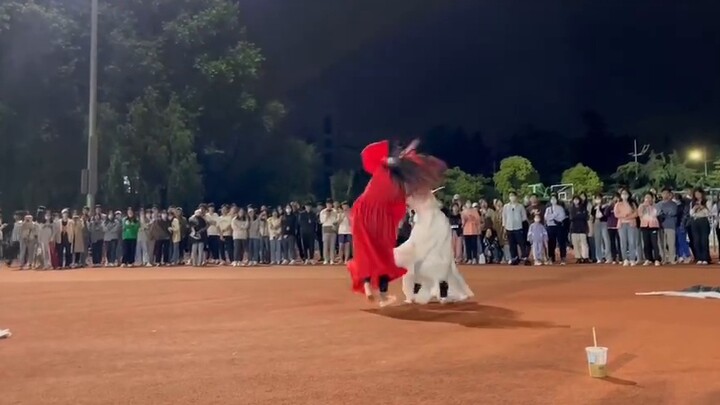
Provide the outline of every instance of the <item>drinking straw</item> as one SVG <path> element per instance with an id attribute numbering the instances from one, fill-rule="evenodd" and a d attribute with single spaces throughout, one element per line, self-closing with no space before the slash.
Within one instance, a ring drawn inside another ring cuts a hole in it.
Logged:
<path id="1" fill-rule="evenodd" d="M 594 326 L 592 329 L 593 335 L 594 347 L 598 347 L 597 340 L 596 331 Z"/>

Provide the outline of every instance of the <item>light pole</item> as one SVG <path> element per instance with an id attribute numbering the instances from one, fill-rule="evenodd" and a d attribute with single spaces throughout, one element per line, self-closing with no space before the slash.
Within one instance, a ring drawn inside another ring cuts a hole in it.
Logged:
<path id="1" fill-rule="evenodd" d="M 96 132 L 97 108 L 97 68 L 98 6 L 98 0 L 91 0 L 91 35 L 90 58 L 89 101 L 88 132 L 87 169 L 85 178 L 86 196 L 86 205 L 92 209 L 95 201 L 95 194 L 97 191 L 97 164 L 98 146 Z"/>
<path id="2" fill-rule="evenodd" d="M 708 175 L 708 166 L 707 151 L 705 146 L 700 149 L 695 149 L 690 151 L 688 156 L 691 160 L 698 161 L 702 161 L 704 165 L 704 176 L 707 177 Z"/>

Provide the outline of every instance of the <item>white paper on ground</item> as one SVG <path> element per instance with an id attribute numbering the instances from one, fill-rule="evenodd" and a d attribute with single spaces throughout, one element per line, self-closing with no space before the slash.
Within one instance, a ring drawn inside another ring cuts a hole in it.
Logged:
<path id="1" fill-rule="evenodd" d="M 11 336 L 11 333 L 9 329 L 0 329 L 0 339 L 7 338 Z"/>
<path id="2" fill-rule="evenodd" d="M 691 298 L 700 299 L 710 298 L 713 299 L 720 299 L 720 293 L 716 292 L 693 292 L 671 291 L 657 291 L 653 292 L 638 292 L 634 295 L 641 296 L 670 296 Z"/>

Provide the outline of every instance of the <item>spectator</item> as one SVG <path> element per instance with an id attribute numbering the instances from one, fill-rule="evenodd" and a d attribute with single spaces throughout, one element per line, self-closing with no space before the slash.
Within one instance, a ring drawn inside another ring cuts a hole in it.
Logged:
<path id="1" fill-rule="evenodd" d="M 496 263 L 501 263 L 503 254 L 498 238 L 496 231 L 492 228 L 487 228 L 484 232 L 482 240 L 482 244 L 483 252 L 487 264 Z"/>
<path id="2" fill-rule="evenodd" d="M 298 222 L 297 215 L 293 210 L 291 205 L 288 205 L 285 209 L 285 213 L 281 219 L 283 248 L 282 260 L 281 264 L 295 264 L 295 251 L 297 243 L 296 240 L 296 236 L 298 232 Z"/>
<path id="3" fill-rule="evenodd" d="M 44 214 L 44 218 L 39 228 L 38 239 L 40 254 L 42 258 L 43 269 L 48 270 L 53 267 L 52 262 L 52 253 L 50 249 L 50 245 L 54 243 L 53 236 L 54 227 L 52 217 L 52 213 L 47 210 Z M 102 230 L 100 233 L 100 254 L 102 254 Z"/>
<path id="4" fill-rule="evenodd" d="M 150 211 L 145 211 L 142 207 L 139 211 L 138 219 L 140 224 L 138 234 L 136 249 L 136 262 L 143 266 L 151 266 L 153 261 L 151 257 L 153 255 L 149 252 L 154 252 L 154 245 L 151 251 L 150 241 L 151 239 L 150 234 L 151 226 L 153 222 Z"/>
<path id="5" fill-rule="evenodd" d="M 34 221 L 32 215 L 25 215 L 19 227 L 19 246 L 20 250 L 19 257 L 19 264 L 20 270 L 28 269 L 32 269 L 33 267 L 37 246 L 38 234 L 38 226 Z"/>
<path id="6" fill-rule="evenodd" d="M 223 205 L 221 208 L 221 213 L 218 219 L 217 223 L 220 233 L 220 254 L 219 256 L 220 264 L 229 265 L 233 262 L 234 258 L 233 252 L 234 246 L 232 224 L 232 216 L 228 205 Z"/>
<path id="7" fill-rule="evenodd" d="M 545 253 L 547 249 L 548 235 L 546 228 L 542 223 L 542 217 L 538 209 L 534 209 L 534 222 L 529 226 L 528 233 L 528 241 L 531 246 L 534 265 L 539 266 L 545 262 Z"/>
<path id="8" fill-rule="evenodd" d="M 477 209 L 477 204 L 471 205 L 470 201 L 466 201 L 465 206 L 461 214 L 462 222 L 462 229 L 464 241 L 464 246 L 466 254 L 466 261 L 470 264 L 477 264 L 479 259 L 478 248 L 478 239 L 482 225 L 480 215 Z"/>
<path id="9" fill-rule="evenodd" d="M 598 193 L 594 198 L 590 216 L 592 220 L 595 249 L 595 259 L 597 263 L 610 263 L 612 260 L 612 256 L 610 244 L 610 239 L 608 225 L 608 209 L 610 205 L 607 201 L 604 200 L 602 194 Z"/>
<path id="10" fill-rule="evenodd" d="M 132 208 L 128 208 L 126 218 L 123 219 L 122 224 L 122 244 L 123 252 L 122 267 L 133 267 L 136 259 L 136 253 L 137 241 L 140 224 Z"/>
<path id="11" fill-rule="evenodd" d="M 248 229 L 249 246 L 248 255 L 249 260 L 248 265 L 251 266 L 256 266 L 260 263 L 262 246 L 261 245 L 261 219 L 259 215 L 257 215 L 254 209 L 251 207 L 248 211 L 249 228 Z"/>
<path id="12" fill-rule="evenodd" d="M 60 259 L 59 267 L 62 269 L 69 269 L 72 265 L 72 245 L 74 241 L 74 224 L 72 220 L 69 216 L 69 209 L 66 208 L 61 211 L 61 219 L 56 224 L 56 237 L 55 241 Z"/>
<path id="13" fill-rule="evenodd" d="M 560 256 L 560 264 L 565 266 L 567 254 L 567 234 L 564 224 L 567 218 L 567 214 L 564 207 L 560 205 L 556 194 L 551 194 L 550 204 L 545 210 L 545 219 L 548 236 L 548 255 L 551 263 L 556 263 L 555 249 L 558 247 Z"/>
<path id="14" fill-rule="evenodd" d="M 217 223 L 219 219 L 219 215 L 215 211 L 215 207 L 213 203 L 207 204 L 207 212 L 205 215 L 205 219 L 208 224 L 207 233 L 208 237 L 207 242 L 207 248 L 209 255 L 208 259 L 210 263 L 215 264 L 219 263 L 220 241 L 220 231 Z"/>
<path id="15" fill-rule="evenodd" d="M 233 230 L 234 258 L 233 266 L 242 266 L 246 265 L 245 256 L 249 249 L 249 241 L 248 234 L 250 223 L 248 218 L 243 208 L 235 208 L 232 223 L 231 225 Z M 250 256 L 248 253 L 248 260 L 250 260 Z"/>
<path id="16" fill-rule="evenodd" d="M 507 233 L 503 224 L 503 217 L 504 205 L 500 199 L 495 199 L 494 204 L 495 210 L 490 213 L 491 218 L 492 228 L 495 232 L 499 246 L 503 253 L 503 260 L 510 264 L 511 260 L 510 249 L 507 242 Z"/>
<path id="17" fill-rule="evenodd" d="M 151 228 L 151 237 L 155 242 L 154 255 L 155 259 L 154 262 L 155 266 L 168 266 L 170 262 L 171 232 L 172 231 L 171 222 L 166 211 L 162 211 L 159 218 L 154 222 Z"/>
<path id="18" fill-rule="evenodd" d="M 589 230 L 588 223 L 588 216 L 587 203 L 583 201 L 580 197 L 577 196 L 573 198 L 573 203 L 570 209 L 569 215 L 570 221 L 570 231 L 573 248 L 577 263 L 589 263 L 589 251 L 587 235 Z"/>
<path id="19" fill-rule="evenodd" d="M 276 210 L 273 210 L 271 216 L 267 221 L 268 225 L 268 230 L 270 249 L 270 265 L 281 264 L 282 252 L 281 243 L 282 221 Z"/>
<path id="20" fill-rule="evenodd" d="M 675 264 L 677 259 L 676 254 L 676 230 L 678 226 L 678 206 L 673 200 L 673 192 L 667 187 L 661 190 L 662 200 L 656 204 L 658 211 L 658 219 L 661 225 L 660 234 L 660 250 L 663 254 L 663 263 L 668 264 Z"/>
<path id="21" fill-rule="evenodd" d="M 704 190 L 701 188 L 696 188 L 692 193 L 693 198 L 690 205 L 691 230 L 692 234 L 692 242 L 695 246 L 694 250 L 696 263 L 700 265 L 706 265 L 710 263 L 709 248 L 709 243 L 710 225 L 709 220 L 710 212 L 707 206 L 707 202 Z"/>
<path id="22" fill-rule="evenodd" d="M 638 208 L 638 215 L 640 219 L 640 230 L 643 243 L 645 260 L 643 264 L 646 266 L 654 263 L 655 266 L 660 266 L 661 260 L 658 241 L 659 235 L 660 223 L 658 219 L 658 210 L 655 204 L 655 196 L 649 192 L 645 194 L 643 203 Z"/>
<path id="23" fill-rule="evenodd" d="M 526 264 L 530 264 L 527 258 L 527 243 L 523 235 L 523 224 L 527 222 L 527 213 L 525 208 L 517 200 L 517 194 L 514 192 L 510 192 L 509 195 L 510 202 L 503 207 L 502 224 L 507 233 L 510 250 L 510 261 L 512 265 L 517 265 L 522 261 Z M 520 255 L 518 258 L 518 248 L 520 251 Z"/>
<path id="24" fill-rule="evenodd" d="M 611 264 L 622 263 L 621 245 L 618 230 L 618 219 L 615 217 L 614 210 L 615 205 L 620 201 L 620 195 L 616 192 L 611 202 L 606 206 L 604 210 L 607 221 L 608 232 L 610 244 Z"/>
<path id="25" fill-rule="evenodd" d="M 84 257 L 87 250 L 85 241 L 86 225 L 83 217 L 75 213 L 73 216 L 74 229 L 73 244 L 73 254 L 74 254 L 72 267 L 85 267 Z"/>
<path id="26" fill-rule="evenodd" d="M 339 217 L 338 231 L 339 243 L 339 248 L 340 260 L 345 264 L 347 264 L 351 257 L 352 239 L 352 227 L 351 229 L 352 211 L 347 201 L 343 202 Z"/>
<path id="27" fill-rule="evenodd" d="M 463 259 L 463 246 L 464 242 L 463 233 L 462 218 L 459 210 L 459 206 L 455 203 L 451 206 L 451 211 L 448 219 L 451 227 L 452 241 L 452 245 L 455 259 L 456 263 L 460 263 Z"/>
<path id="28" fill-rule="evenodd" d="M 322 230 L 322 249 L 323 265 L 333 264 L 335 260 L 335 247 L 337 239 L 337 227 L 339 220 L 338 214 L 333 205 L 332 200 L 328 200 L 325 207 L 320 211 L 319 220 Z"/>
<path id="29" fill-rule="evenodd" d="M 171 238 L 172 243 L 171 264 L 174 265 L 180 265 L 182 256 L 181 251 L 181 246 L 182 236 L 181 223 L 179 217 L 180 216 L 176 208 L 169 209 L 170 218 Z"/>
<path id="30" fill-rule="evenodd" d="M 618 229 L 620 241 L 620 250 L 623 257 L 624 257 L 623 266 L 633 266 L 636 264 L 637 256 L 636 250 L 637 246 L 636 235 L 635 231 L 637 214 L 635 207 L 631 204 L 629 191 L 625 189 L 621 189 L 620 195 L 621 199 L 614 205 L 614 214 L 618 221 Z"/>
<path id="31" fill-rule="evenodd" d="M 207 222 L 204 217 L 203 210 L 198 208 L 188 222 L 190 229 L 189 239 L 191 244 L 191 265 L 194 267 L 202 267 L 205 263 L 205 246 L 207 239 Z"/>
<path id="32" fill-rule="evenodd" d="M 301 257 L 304 260 L 305 264 L 314 264 L 315 231 L 317 224 L 317 216 L 312 211 L 312 203 L 306 203 L 304 207 L 302 207 L 298 215 L 298 224 L 300 237 L 302 246 Z"/>

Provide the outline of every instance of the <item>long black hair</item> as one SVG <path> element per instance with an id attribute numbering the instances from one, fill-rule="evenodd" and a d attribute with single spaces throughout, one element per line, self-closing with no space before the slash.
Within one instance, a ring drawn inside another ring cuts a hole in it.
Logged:
<path id="1" fill-rule="evenodd" d="M 388 159 L 388 167 L 391 177 L 404 188 L 407 193 L 411 194 L 417 191 L 425 190 L 429 191 L 438 187 L 444 183 L 444 174 L 447 169 L 447 165 L 441 160 L 432 156 L 419 153 L 415 151 L 418 141 L 414 141 L 407 148 L 403 149 L 397 146 Z"/>

